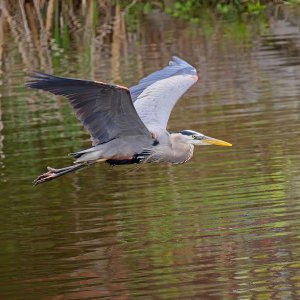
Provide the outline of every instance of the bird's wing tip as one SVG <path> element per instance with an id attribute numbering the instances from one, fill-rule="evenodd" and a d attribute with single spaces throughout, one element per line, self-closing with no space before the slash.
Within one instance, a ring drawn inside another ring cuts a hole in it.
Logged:
<path id="1" fill-rule="evenodd" d="M 49 79 L 55 77 L 52 75 L 48 74 L 38 71 L 33 71 L 29 73 L 28 72 L 28 76 L 32 79 L 37 80 Z"/>
<path id="2" fill-rule="evenodd" d="M 173 56 L 172 57 L 170 62 L 173 64 L 182 65 L 189 65 L 185 60 L 175 55 Z"/>
<path id="3" fill-rule="evenodd" d="M 47 74 L 39 71 L 32 71 L 32 72 L 28 74 L 29 79 L 25 82 L 24 86 L 30 88 L 39 88 L 41 84 L 45 83 L 46 82 L 51 82 L 56 79 L 56 77 L 52 75 Z"/>
<path id="4" fill-rule="evenodd" d="M 183 59 L 175 55 L 174 55 L 169 63 L 170 66 L 174 66 L 174 65 L 183 67 L 187 67 L 192 68 L 196 73 L 196 70 L 194 66 L 193 66 Z"/>

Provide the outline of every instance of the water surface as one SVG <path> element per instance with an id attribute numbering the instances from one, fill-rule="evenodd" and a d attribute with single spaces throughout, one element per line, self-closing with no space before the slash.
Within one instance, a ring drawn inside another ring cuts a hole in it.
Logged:
<path id="1" fill-rule="evenodd" d="M 300 99 L 299 28 L 291 20 L 274 16 L 254 22 L 237 23 L 218 20 L 192 25 L 154 11 L 141 23 L 137 33 L 128 33 L 125 39 L 97 42 L 97 34 L 88 46 L 94 48 L 81 51 L 77 40 L 72 40 L 68 51 L 59 51 L 50 57 L 51 63 L 43 65 L 36 57 L 22 55 L 13 34 L 6 28 L 4 37 L 0 94 L 0 191 L 1 195 L 0 230 L 1 256 L 0 299 L 246 299 L 300 299 L 299 189 L 300 169 L 299 158 Z M 36 69 L 70 77 L 91 78 L 130 86 L 149 73 L 164 66 L 175 53 L 196 67 L 199 72 L 199 81 L 181 100 L 173 111 L 169 124 L 171 130 L 193 129 L 233 143 L 233 148 L 211 147 L 198 147 L 191 162 L 176 166 L 148 165 L 134 171 L 128 166 L 111 168 L 101 164 L 43 185 L 32 187 L 30 182 L 49 165 L 55 167 L 67 166 L 71 161 L 66 154 L 90 146 L 89 137 L 75 118 L 65 99 L 24 88 L 27 73 Z"/>

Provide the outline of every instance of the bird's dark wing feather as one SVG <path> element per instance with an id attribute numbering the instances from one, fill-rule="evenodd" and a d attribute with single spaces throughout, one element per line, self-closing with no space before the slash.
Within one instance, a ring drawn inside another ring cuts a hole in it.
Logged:
<path id="1" fill-rule="evenodd" d="M 120 136 L 126 136 L 142 135 L 151 137 L 150 133 L 138 115 L 135 109 L 128 89 L 120 86 L 107 84 L 95 81 L 90 81 L 54 76 L 41 73 L 34 73 L 32 80 L 26 83 L 27 87 L 48 91 L 54 94 L 67 97 L 77 117 L 88 131 L 90 134 L 94 145 L 105 143 Z"/>

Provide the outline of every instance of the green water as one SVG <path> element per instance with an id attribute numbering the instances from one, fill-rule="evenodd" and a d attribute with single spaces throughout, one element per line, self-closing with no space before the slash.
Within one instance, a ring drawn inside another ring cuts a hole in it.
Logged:
<path id="1" fill-rule="evenodd" d="M 49 63 L 27 52 L 22 54 L 17 41 L 8 28 L 4 30 L 0 100 L 0 299 L 296 299 L 300 298 L 300 162 L 300 86 L 299 27 L 288 20 L 275 17 L 248 23 L 204 22 L 195 25 L 154 12 L 139 24 L 138 32 L 128 33 L 126 38 L 99 42 L 100 31 L 89 36 L 85 31 L 78 31 L 77 39 L 70 39 L 68 48 L 50 50 Z M 172 55 L 178 55 L 194 65 L 199 72 L 199 81 L 181 100 L 173 111 L 169 124 L 171 130 L 192 129 L 233 143 L 233 148 L 211 147 L 197 147 L 192 161 L 181 166 L 148 165 L 134 171 L 130 165 L 112 168 L 102 164 L 33 188 L 30 182 L 48 166 L 61 167 L 72 163 L 67 154 L 90 146 L 89 137 L 73 115 L 65 99 L 25 88 L 26 73 L 35 70 L 49 70 L 58 75 L 121 83 L 128 86 L 135 84 L 142 77 L 164 66 Z"/>

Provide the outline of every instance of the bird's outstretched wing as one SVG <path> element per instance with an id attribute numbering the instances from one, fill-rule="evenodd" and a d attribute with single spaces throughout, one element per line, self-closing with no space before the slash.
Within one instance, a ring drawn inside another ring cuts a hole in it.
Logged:
<path id="1" fill-rule="evenodd" d="M 167 124 L 171 111 L 178 100 L 198 79 L 197 73 L 195 68 L 180 58 L 174 56 L 166 67 L 149 75 L 141 80 L 137 85 L 130 88 L 131 96 L 134 102 L 134 105 L 140 117 L 149 130 L 153 132 L 166 129 Z"/>
<path id="2" fill-rule="evenodd" d="M 54 76 L 41 73 L 34 73 L 32 80 L 26 83 L 27 87 L 48 91 L 56 95 L 61 95 L 67 97 L 77 117 L 88 131 L 90 134 L 94 145 L 102 144 L 121 136 L 138 136 L 142 135 L 151 137 L 152 136 L 139 117 L 135 109 L 128 89 L 120 86 L 107 84 L 100 82 L 83 80 Z"/>

